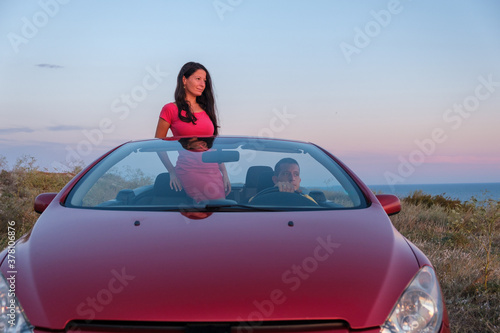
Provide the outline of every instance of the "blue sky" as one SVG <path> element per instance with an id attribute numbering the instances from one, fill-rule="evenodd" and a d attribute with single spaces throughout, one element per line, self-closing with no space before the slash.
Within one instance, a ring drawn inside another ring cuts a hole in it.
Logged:
<path id="1" fill-rule="evenodd" d="M 0 0 L 0 152 L 12 166 L 22 155 L 34 156 L 42 168 L 64 168 L 79 158 L 87 164 L 116 145 L 129 140 L 152 137 L 162 105 L 172 101 L 177 73 L 184 62 L 195 61 L 205 64 L 213 78 L 223 134 L 262 135 L 316 142 L 343 160 L 368 184 L 479 182 L 500 182 L 499 124 L 500 120 L 500 1 L 432 1 L 418 0 L 364 1 L 220 0 L 162 1 Z"/>

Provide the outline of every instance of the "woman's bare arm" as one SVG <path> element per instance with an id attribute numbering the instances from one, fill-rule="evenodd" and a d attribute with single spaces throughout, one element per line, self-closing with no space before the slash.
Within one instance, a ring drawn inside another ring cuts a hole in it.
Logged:
<path id="1" fill-rule="evenodd" d="M 167 169 L 170 175 L 170 187 L 175 190 L 178 191 L 182 190 L 182 186 L 180 182 L 175 173 L 175 169 L 168 156 L 167 152 L 158 152 L 158 156 Z M 167 134 L 170 127 L 170 123 L 161 118 L 159 118 L 155 134 L 155 138 L 166 138 Z"/>

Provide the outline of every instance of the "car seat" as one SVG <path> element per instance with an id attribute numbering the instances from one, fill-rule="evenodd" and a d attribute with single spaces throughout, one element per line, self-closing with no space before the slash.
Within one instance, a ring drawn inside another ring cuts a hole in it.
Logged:
<path id="1" fill-rule="evenodd" d="M 242 201 L 246 203 L 252 197 L 258 192 L 259 179 L 262 174 L 266 172 L 273 172 L 273 169 L 269 166 L 251 166 L 247 171 L 245 184 L 242 191 Z"/>
<path id="2" fill-rule="evenodd" d="M 153 188 L 153 197 L 151 201 L 151 205 L 159 205 L 163 204 L 170 205 L 187 204 L 191 202 L 192 204 L 192 200 L 188 197 L 184 190 L 176 191 L 170 187 L 170 173 L 160 173 L 156 178 Z"/>

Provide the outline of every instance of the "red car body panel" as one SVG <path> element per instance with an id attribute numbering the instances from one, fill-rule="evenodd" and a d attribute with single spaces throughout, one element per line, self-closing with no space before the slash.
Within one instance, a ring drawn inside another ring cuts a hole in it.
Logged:
<path id="1" fill-rule="evenodd" d="M 163 322 L 179 321 L 192 322 L 242 322 L 264 320 L 339 320 L 348 322 L 352 328 L 366 328 L 379 326 L 384 322 L 401 293 L 420 267 L 404 238 L 394 229 L 378 202 L 366 209 L 337 211 L 334 220 L 329 212 L 215 213 L 203 220 L 189 220 L 177 212 L 132 212 L 66 208 L 55 200 L 42 215 L 30 236 L 17 246 L 18 270 L 18 298 L 32 324 L 42 328 L 62 329 L 72 320 L 121 320 Z M 288 225 L 289 221 L 295 222 L 293 228 Z"/>

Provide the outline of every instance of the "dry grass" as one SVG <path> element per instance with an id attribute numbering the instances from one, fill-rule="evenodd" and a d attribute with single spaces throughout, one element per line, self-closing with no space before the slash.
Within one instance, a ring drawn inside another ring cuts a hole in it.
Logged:
<path id="1" fill-rule="evenodd" d="M 74 176 L 78 169 L 71 173 L 49 173 L 40 171 L 32 157 L 24 157 L 19 159 L 14 167 L 9 171 L 5 170 L 5 159 L 0 157 L 0 248 L 2 249 L 7 246 L 7 223 L 10 221 L 15 221 L 16 239 L 28 232 L 36 221 L 39 215 L 34 212 L 34 199 L 38 194 L 48 192 L 59 192 L 70 179 Z"/>
<path id="2" fill-rule="evenodd" d="M 500 332 L 500 220 L 497 213 L 492 215 L 495 219 L 492 224 L 491 234 L 479 233 L 475 234 L 455 223 L 457 214 L 461 212 L 464 219 L 470 219 L 476 216 L 475 222 L 476 226 L 489 223 L 486 219 L 477 219 L 479 208 L 473 207 L 469 204 L 455 206 L 455 212 L 445 205 L 429 205 L 405 199 L 402 202 L 402 212 L 390 218 L 396 228 L 423 251 L 432 262 L 437 272 L 446 301 L 452 332 Z M 483 245 L 488 243 L 491 238 L 490 257 Z M 500 205 L 485 206 L 500 212 Z M 488 279 L 485 278 L 485 267 L 489 267 Z"/>
<path id="3" fill-rule="evenodd" d="M 423 251 L 435 266 L 446 301 L 451 324 L 452 332 L 500 332 L 500 202 L 459 204 L 459 202 L 438 196 L 431 197 L 419 191 L 402 200 L 402 212 L 390 218 L 396 228 Z M 7 243 L 7 221 L 16 221 L 16 238 L 29 231 L 39 216 L 33 210 L 34 197 L 43 192 L 57 192 L 73 177 L 75 173 L 62 173 L 52 174 L 39 171 L 33 158 L 25 157 L 19 160 L 12 170 L 5 171 L 5 160 L 0 155 L 0 247 L 4 248 Z"/>

